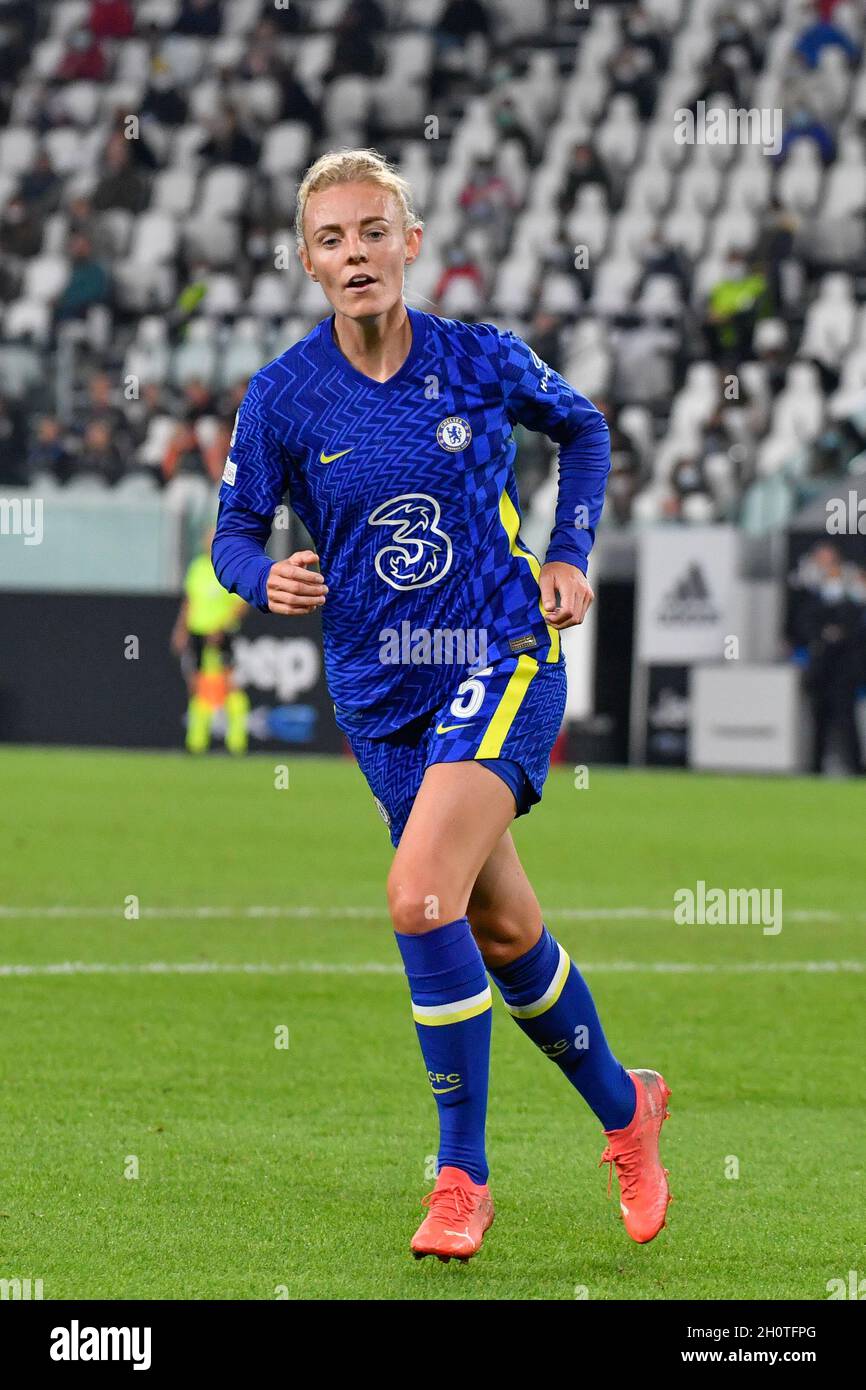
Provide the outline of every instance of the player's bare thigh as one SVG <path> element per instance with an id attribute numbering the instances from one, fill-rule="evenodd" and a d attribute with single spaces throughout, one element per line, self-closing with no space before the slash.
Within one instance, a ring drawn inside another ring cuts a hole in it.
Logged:
<path id="1" fill-rule="evenodd" d="M 477 762 L 435 763 L 426 771 L 395 854 L 388 880 L 389 909 L 395 930 L 405 933 L 423 933 L 464 916 L 476 881 L 515 815 L 514 797 L 504 781 Z"/>

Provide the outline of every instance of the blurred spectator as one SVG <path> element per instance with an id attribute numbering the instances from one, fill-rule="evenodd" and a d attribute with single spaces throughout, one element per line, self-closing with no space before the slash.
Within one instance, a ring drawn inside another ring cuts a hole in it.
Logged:
<path id="1" fill-rule="evenodd" d="M 534 142 L 521 118 L 520 113 L 513 99 L 507 96 L 499 100 L 493 111 L 493 120 L 498 136 L 500 145 L 504 146 L 509 142 L 515 142 L 523 149 L 527 165 L 531 166 L 534 156 Z"/>
<path id="2" fill-rule="evenodd" d="M 204 452 L 204 459 L 207 472 L 214 483 L 219 484 L 222 478 L 229 449 L 234 426 L 234 416 L 220 418 L 213 441 Z"/>
<path id="3" fill-rule="evenodd" d="M 658 81 L 653 71 L 652 59 L 645 50 L 631 45 L 618 48 L 608 66 L 611 85 L 611 94 L 626 94 L 634 98 L 641 121 L 648 121 L 652 115 L 656 98 Z"/>
<path id="4" fill-rule="evenodd" d="M 99 181 L 93 194 L 93 207 L 98 211 L 119 208 L 135 213 L 143 211 L 149 203 L 149 190 L 146 180 L 133 166 L 129 142 L 120 133 L 115 133 L 110 137 L 104 156 L 106 170 Z"/>
<path id="5" fill-rule="evenodd" d="M 133 33 L 135 24 L 134 16 L 130 0 L 91 0 L 91 5 L 88 26 L 92 34 L 97 38 L 119 39 L 127 37 Z"/>
<path id="6" fill-rule="evenodd" d="M 124 463 L 120 451 L 112 439 L 110 427 L 105 420 L 97 419 L 89 422 L 85 431 L 82 448 L 77 460 L 75 471 L 81 474 L 96 474 L 109 484 L 115 484 L 124 473 Z"/>
<path id="7" fill-rule="evenodd" d="M 91 243 L 96 260 L 111 254 L 113 242 L 103 221 L 95 215 L 91 202 L 87 197 L 80 195 L 72 198 L 67 207 L 67 240 L 78 234 L 85 236 Z"/>
<path id="8" fill-rule="evenodd" d="M 646 6 L 639 3 L 633 6 L 623 23 L 623 36 L 630 46 L 644 49 L 651 58 L 654 70 L 659 74 L 666 69 L 668 56 L 668 44 L 666 38 L 654 22 Z"/>
<path id="9" fill-rule="evenodd" d="M 677 461 L 671 473 L 671 481 L 674 491 L 680 502 L 688 496 L 698 493 L 704 494 L 708 493 L 708 487 L 701 460 L 693 456 L 684 456 Z"/>
<path id="10" fill-rule="evenodd" d="M 704 67 L 699 86 L 691 109 L 695 110 L 697 101 L 709 102 L 721 94 L 728 96 L 732 104 L 738 105 L 743 98 L 743 87 L 739 73 L 726 52 L 717 52 Z"/>
<path id="11" fill-rule="evenodd" d="M 656 275 L 664 275 L 672 277 L 677 280 L 684 294 L 687 294 L 691 278 L 691 265 L 681 247 L 672 245 L 661 231 L 654 229 L 650 234 L 642 256 L 643 278 L 639 286 L 640 290 L 648 277 Z"/>
<path id="12" fill-rule="evenodd" d="M 98 371 L 88 381 L 87 401 L 82 411 L 75 416 L 74 423 L 78 430 L 85 434 L 88 423 L 100 421 L 106 425 L 111 439 L 120 449 L 127 444 L 129 434 L 125 412 L 113 400 L 114 389 L 112 379 L 107 372 Z"/>
<path id="13" fill-rule="evenodd" d="M 18 193 L 23 202 L 39 216 L 44 216 L 55 210 L 60 200 L 62 183 L 52 166 L 49 154 L 42 149 L 37 155 L 32 168 L 23 175 L 19 185 Z"/>
<path id="14" fill-rule="evenodd" d="M 104 266 L 93 258 L 91 241 L 85 236 L 78 234 L 70 239 L 69 252 L 72 263 L 68 282 L 55 303 L 54 316 L 57 321 L 83 318 L 93 305 L 108 303 L 111 295 L 110 278 Z"/>
<path id="15" fill-rule="evenodd" d="M 0 44 L 0 86 L 7 83 L 14 83 L 30 58 L 38 30 L 39 16 L 36 5 L 30 0 L 5 0 L 0 11 L 0 21 L 3 31 L 3 40 Z"/>
<path id="16" fill-rule="evenodd" d="M 486 6 L 479 0 L 449 0 L 434 30 L 436 42 L 442 47 L 464 44 L 468 38 L 476 34 L 486 37 L 490 34 L 490 17 Z"/>
<path id="17" fill-rule="evenodd" d="M 374 77 L 381 73 L 382 65 L 373 35 L 367 30 L 360 12 L 351 6 L 344 13 L 335 29 L 335 40 L 330 68 L 323 74 L 322 82 L 329 83 L 342 76 L 357 76 Z"/>
<path id="18" fill-rule="evenodd" d="M 542 309 L 535 312 L 527 341 L 540 359 L 548 364 L 556 371 L 561 372 L 563 359 L 562 338 L 562 321 L 560 317 Z"/>
<path id="19" fill-rule="evenodd" d="M 210 479 L 203 453 L 192 422 L 188 420 L 177 424 L 169 441 L 162 463 L 162 476 L 166 482 L 177 476 L 186 475 Z"/>
<path id="20" fill-rule="evenodd" d="M 9 484 L 15 486 L 26 486 L 26 452 L 27 448 L 26 429 L 23 412 L 10 400 L 0 393 L 0 484 Z"/>
<path id="21" fill-rule="evenodd" d="M 825 758 L 835 734 L 839 747 L 838 751 L 848 772 L 858 774 L 864 771 L 855 711 L 858 687 L 866 674 L 866 631 L 860 583 L 851 586 L 849 568 L 844 566 L 838 549 L 830 543 L 821 543 L 811 553 L 796 580 L 805 581 L 806 592 L 793 607 L 788 637 L 805 656 L 805 686 L 811 703 L 814 726 L 812 769 L 815 773 L 823 772 Z"/>
<path id="22" fill-rule="evenodd" d="M 348 7 L 358 24 L 371 33 L 381 33 L 387 28 L 387 17 L 379 0 L 351 0 Z"/>
<path id="23" fill-rule="evenodd" d="M 188 102 L 184 94 L 179 90 L 170 70 L 163 61 L 156 59 L 153 64 L 149 83 L 141 105 L 142 118 L 148 117 L 161 125 L 178 126 L 186 123 L 188 112 Z"/>
<path id="24" fill-rule="evenodd" d="M 303 33 L 306 29 L 306 11 L 297 3 L 286 5 L 278 9 L 272 0 L 262 0 L 260 17 L 254 31 L 254 40 L 269 42 L 278 37 Z"/>
<path id="25" fill-rule="evenodd" d="M 72 459 L 64 443 L 60 421 L 53 415 L 44 415 L 38 420 L 35 437 L 27 456 L 27 474 L 30 481 L 40 474 L 50 474 L 60 483 L 65 483 L 69 478 L 72 468 Z"/>
<path id="26" fill-rule="evenodd" d="M 605 515 L 609 520 L 611 516 L 620 525 L 627 524 L 631 516 L 632 501 L 642 482 L 642 467 L 639 453 L 632 439 L 619 425 L 617 416 L 608 400 L 596 398 L 595 403 L 606 419 L 610 435 L 611 467 L 607 486 L 605 504 Z"/>
<path id="27" fill-rule="evenodd" d="M 605 167 L 594 148 L 589 142 L 583 141 L 574 145 L 558 204 L 560 213 L 566 213 L 573 207 L 578 193 L 587 184 L 597 184 L 604 188 L 607 195 L 608 205 L 612 204 L 613 196 L 613 188 L 611 180 Z"/>
<path id="28" fill-rule="evenodd" d="M 749 28 L 737 14 L 734 8 L 724 11 L 719 17 L 714 57 L 720 58 L 728 67 L 736 71 L 746 64 L 752 73 L 757 71 L 761 62 L 761 52 Z"/>
<path id="29" fill-rule="evenodd" d="M 786 323 L 781 318 L 768 318 L 760 320 L 756 325 L 753 336 L 753 346 L 756 360 L 761 364 L 770 392 L 774 395 L 783 388 L 791 358 L 789 343 L 789 331 Z"/>
<path id="30" fill-rule="evenodd" d="M 767 277 L 769 310 L 774 315 L 782 313 L 784 305 L 783 280 L 783 268 L 792 255 L 795 235 L 800 221 L 797 214 L 784 207 L 777 195 L 772 195 L 769 208 L 762 215 L 757 254 L 757 259 L 764 269 Z"/>
<path id="31" fill-rule="evenodd" d="M 233 107 L 227 107 L 217 119 L 211 122 L 211 137 L 200 147 L 198 152 L 203 159 L 212 164 L 232 163 L 247 167 L 254 166 L 258 162 L 259 149 L 258 142 L 240 128 L 237 113 Z"/>
<path id="32" fill-rule="evenodd" d="M 159 168 L 161 161 L 147 138 L 146 126 L 140 127 L 134 137 L 129 131 L 129 114 L 121 106 L 114 110 L 111 123 L 111 133 L 106 145 L 106 150 L 113 141 L 122 141 L 132 162 L 137 168 L 148 172 Z"/>
<path id="33" fill-rule="evenodd" d="M 145 442 L 151 424 L 154 418 L 160 415 L 171 415 L 176 413 L 177 403 L 171 398 L 163 385 L 157 382 L 147 382 L 142 385 L 138 398 L 125 403 L 125 416 L 132 446 L 137 453 Z"/>
<path id="34" fill-rule="evenodd" d="M 459 196 L 459 204 L 471 222 L 485 224 L 510 219 L 510 213 L 517 205 L 516 195 L 505 179 L 496 171 L 493 158 L 488 157 L 477 158 L 468 181 Z"/>
<path id="35" fill-rule="evenodd" d="M 182 389 L 182 403 L 181 408 L 185 418 L 194 422 L 205 416 L 213 415 L 216 411 L 213 394 L 209 386 L 199 379 L 195 378 L 186 382 Z"/>
<path id="36" fill-rule="evenodd" d="M 222 0 L 183 0 L 180 11 L 173 27 L 174 33 L 202 37 L 213 37 L 220 33 L 222 22 Z"/>
<path id="37" fill-rule="evenodd" d="M 100 42 L 84 25 L 72 32 L 68 39 L 68 47 L 58 67 L 56 75 L 60 81 L 102 81 L 107 73 L 107 64 Z"/>
<path id="38" fill-rule="evenodd" d="M 308 125 L 314 139 L 319 139 L 323 132 L 323 121 L 320 108 L 312 99 L 296 73 L 294 63 L 289 61 L 284 61 L 273 65 L 272 74 L 280 89 L 280 103 L 279 120 L 284 121 L 299 121 Z"/>
<path id="39" fill-rule="evenodd" d="M 456 243 L 446 249 L 443 258 L 443 269 L 433 291 L 433 298 L 438 310 L 454 282 L 461 279 L 469 281 L 481 295 L 484 288 L 484 279 L 480 268 L 460 244 Z"/>
<path id="40" fill-rule="evenodd" d="M 23 199 L 19 196 L 9 200 L 0 221 L 0 250 L 5 255 L 26 260 L 38 254 L 41 249 L 44 231 L 43 219 L 28 208 Z"/>
<path id="41" fill-rule="evenodd" d="M 751 269 L 744 252 L 734 249 L 729 253 L 723 277 L 713 287 L 709 295 L 704 327 L 710 356 L 719 363 L 728 362 L 747 353 L 751 343 L 755 321 L 762 308 L 766 308 L 767 280 L 761 271 Z"/>
<path id="42" fill-rule="evenodd" d="M 794 50 L 809 69 L 815 69 L 818 65 L 822 50 L 828 46 L 838 47 L 843 50 L 852 66 L 859 60 L 859 48 L 848 33 L 829 19 L 823 19 L 819 17 L 800 34 L 794 45 Z"/>
<path id="43" fill-rule="evenodd" d="M 783 163 L 793 143 L 800 139 L 812 139 L 817 146 L 824 165 L 828 164 L 835 158 L 835 141 L 831 129 L 803 104 L 796 107 L 786 125 L 780 150 L 776 159 L 779 164 Z"/>

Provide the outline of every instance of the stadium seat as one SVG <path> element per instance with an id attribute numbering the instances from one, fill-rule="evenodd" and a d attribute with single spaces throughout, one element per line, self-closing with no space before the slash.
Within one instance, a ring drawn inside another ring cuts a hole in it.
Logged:
<path id="1" fill-rule="evenodd" d="M 201 306 L 203 315 L 217 317 L 232 316 L 238 313 L 242 302 L 241 289 L 237 276 L 229 271 L 211 273 L 206 280 L 206 293 Z"/>
<path id="2" fill-rule="evenodd" d="M 255 318 L 247 317 L 237 321 L 232 335 L 220 360 L 219 383 L 223 388 L 248 379 L 262 366 L 266 359 L 264 342 L 259 324 Z"/>
<path id="3" fill-rule="evenodd" d="M 223 32 L 226 36 L 247 35 L 254 29 L 261 15 L 262 8 L 260 0 L 231 0 L 231 4 L 225 8 L 223 19 Z"/>
<path id="4" fill-rule="evenodd" d="M 48 304 L 40 300 L 29 298 L 21 298 L 9 304 L 3 320 L 4 336 L 11 341 L 31 339 L 37 343 L 46 344 L 49 338 L 51 326 L 51 316 Z"/>
<path id="5" fill-rule="evenodd" d="M 853 284 L 850 275 L 838 273 L 825 276 L 822 280 L 818 294 L 808 309 L 799 350 L 803 355 L 814 358 L 830 369 L 838 367 L 843 354 L 850 348 L 856 326 L 857 306 L 853 296 Z"/>
<path id="6" fill-rule="evenodd" d="M 297 173 L 308 158 L 310 142 L 310 133 L 308 127 L 299 122 L 281 122 L 266 132 L 262 153 L 262 168 L 271 175 L 293 175 Z"/>
<path id="7" fill-rule="evenodd" d="M 786 161 L 777 178 L 776 187 L 779 198 L 785 207 L 800 213 L 808 213 L 816 206 L 823 181 L 823 169 L 817 149 L 812 141 L 800 139 L 794 143 Z"/>
<path id="8" fill-rule="evenodd" d="M 590 302 L 593 312 L 603 316 L 613 316 L 625 312 L 630 303 L 641 274 L 640 265 L 636 257 L 627 255 L 607 256 L 595 274 Z"/>
<path id="9" fill-rule="evenodd" d="M 264 272 L 255 277 L 247 303 L 249 311 L 261 318 L 272 318 L 287 314 L 292 306 L 292 286 L 298 279 L 294 269 L 291 270 Z"/>
<path id="10" fill-rule="evenodd" d="M 813 363 L 795 360 L 787 369 L 785 386 L 776 398 L 773 407 L 771 428 L 774 435 L 804 444 L 812 442 L 820 432 L 824 420 L 825 404 L 817 369 Z"/>
<path id="11" fill-rule="evenodd" d="M 824 215 L 828 217 L 842 217 L 852 215 L 862 215 L 866 208 L 866 148 L 860 135 L 849 132 L 841 138 L 838 158 L 828 173 L 823 204 Z"/>
<path id="12" fill-rule="evenodd" d="M 151 205 L 151 211 L 164 213 L 172 218 L 182 218 L 190 212 L 194 201 L 196 188 L 196 176 L 188 170 L 175 166 L 158 171 L 155 177 Z"/>
<path id="13" fill-rule="evenodd" d="M 172 72 L 173 77 L 180 86 L 191 88 L 205 68 L 208 61 L 209 49 L 208 41 L 197 36 L 181 34 L 169 34 L 164 38 L 160 50 L 160 56 Z"/>
<path id="14" fill-rule="evenodd" d="M 564 372 L 566 379 L 575 384 L 586 395 L 599 398 L 607 394 L 610 388 L 613 359 L 606 330 L 601 321 L 585 318 L 577 324 L 572 336 Z"/>
<path id="15" fill-rule="evenodd" d="M 235 165 L 228 164 L 215 166 L 203 176 L 197 192 L 197 214 L 203 219 L 231 217 L 241 214 L 250 177 L 245 170 Z"/>
<path id="16" fill-rule="evenodd" d="M 209 383 L 214 382 L 217 362 L 217 346 L 212 323 L 204 318 L 192 319 L 188 326 L 186 341 L 175 350 L 171 363 L 170 378 L 173 384 L 181 387 L 191 380 L 199 380 Z"/>
<path id="17" fill-rule="evenodd" d="M 131 261 L 141 265 L 158 264 L 169 260 L 176 254 L 178 237 L 176 221 L 169 214 L 159 211 L 147 211 L 136 219 L 129 253 Z"/>
<path id="18" fill-rule="evenodd" d="M 65 258 L 58 255 L 37 257 L 30 261 L 26 270 L 23 283 L 23 291 L 24 297 L 48 304 L 53 302 L 63 289 L 68 279 L 69 265 Z"/>

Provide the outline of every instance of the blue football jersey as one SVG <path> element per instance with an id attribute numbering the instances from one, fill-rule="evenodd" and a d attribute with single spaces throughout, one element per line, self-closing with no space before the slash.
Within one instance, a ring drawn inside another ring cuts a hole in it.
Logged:
<path id="1" fill-rule="evenodd" d="M 270 524 L 284 496 L 312 536 L 329 592 L 321 611 L 326 675 L 339 726 L 377 738 L 439 705 L 460 676 L 445 654 L 461 647 L 436 633 L 465 633 L 465 650 L 483 656 L 482 665 L 524 651 L 545 662 L 561 661 L 559 633 L 543 620 L 538 581 L 540 563 L 521 541 L 512 431 L 517 421 L 560 442 L 560 471 L 573 462 L 577 488 L 562 489 L 547 559 L 563 559 L 584 569 L 601 508 L 609 459 L 608 430 L 600 413 L 516 336 L 487 323 L 465 324 L 408 308 L 413 343 L 403 366 L 385 382 L 376 382 L 353 367 L 334 341 L 332 315 L 252 378 L 236 421 L 220 495 L 215 564 L 225 587 L 237 589 L 237 574 L 218 558 L 220 538 Z M 261 567 L 254 592 L 242 594 L 265 609 L 267 564 Z"/>

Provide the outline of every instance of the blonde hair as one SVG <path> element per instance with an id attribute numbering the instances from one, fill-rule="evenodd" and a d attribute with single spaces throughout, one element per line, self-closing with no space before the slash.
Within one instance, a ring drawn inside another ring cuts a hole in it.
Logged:
<path id="1" fill-rule="evenodd" d="M 295 231 L 298 248 L 305 244 L 303 220 L 307 202 L 311 194 L 336 185 L 359 181 L 371 182 L 393 194 L 401 214 L 404 232 L 423 227 L 423 223 L 415 212 L 411 187 L 392 163 L 373 148 L 332 151 L 321 155 L 306 171 L 297 192 Z"/>

